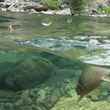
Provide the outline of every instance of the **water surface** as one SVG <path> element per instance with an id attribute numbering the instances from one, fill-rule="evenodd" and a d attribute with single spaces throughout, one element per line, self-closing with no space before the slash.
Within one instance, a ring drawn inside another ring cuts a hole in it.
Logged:
<path id="1" fill-rule="evenodd" d="M 98 109 L 103 110 L 101 106 L 106 106 L 107 108 L 104 107 L 105 110 L 108 110 L 108 106 L 110 99 L 108 98 L 110 89 L 108 89 L 109 85 L 105 84 L 100 90 L 102 94 L 97 96 L 100 97 L 106 102 L 100 101 L 99 103 L 95 103 L 87 99 L 83 99 L 81 106 L 76 104 L 78 97 L 76 94 L 75 88 L 80 74 L 84 67 L 86 68 L 86 65 L 84 63 L 99 65 L 107 67 L 110 67 L 110 22 L 109 17 L 103 17 L 105 18 L 98 17 L 76 16 L 69 16 L 47 15 L 38 14 L 16 13 L 1 13 L 0 18 L 0 73 L 1 71 L 0 78 L 0 108 L 9 106 L 10 110 L 20 110 L 24 108 L 28 110 L 35 108 L 36 109 L 47 110 L 60 110 L 64 108 L 66 110 L 70 109 L 74 110 L 74 106 L 77 110 L 81 109 L 88 110 L 88 107 L 90 110 L 100 108 Z M 13 28 L 13 31 L 10 31 L 9 27 L 11 24 Z M 59 100 L 62 96 L 66 96 L 63 100 Z M 3 110 L 7 110 L 6 108 Z M 5 103 L 8 102 L 9 104 Z"/>
<path id="2" fill-rule="evenodd" d="M 110 46 L 109 47 L 110 27 L 110 22 L 109 17 L 97 17 L 77 16 L 68 16 L 48 15 L 37 14 L 17 13 L 2 13 L 0 17 L 0 39 L 1 45 L 2 43 L 1 48 L 5 47 L 9 45 L 10 48 L 18 46 L 28 46 L 39 48 L 47 49 L 53 52 L 56 52 L 62 56 L 62 55 L 68 57 L 72 59 L 77 58 L 81 58 L 81 59 L 89 56 L 93 56 L 92 60 L 93 59 L 95 58 L 94 55 L 98 57 L 100 60 L 99 56 L 101 55 L 104 56 L 104 54 L 107 58 L 109 52 Z M 94 49 L 90 49 L 91 47 L 89 44 L 90 40 L 90 38 L 95 39 L 100 45 L 95 44 L 92 47 Z M 13 32 L 9 32 L 9 28 L 8 30 L 10 24 L 13 26 L 14 30 Z M 95 50 L 95 52 L 91 51 Z M 101 60 L 103 61 L 102 57 Z M 109 65 L 108 62 L 107 65 Z"/>

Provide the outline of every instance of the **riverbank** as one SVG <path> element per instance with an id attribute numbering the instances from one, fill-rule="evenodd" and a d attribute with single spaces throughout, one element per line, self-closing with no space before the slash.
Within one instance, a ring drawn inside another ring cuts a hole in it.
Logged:
<path id="1" fill-rule="evenodd" d="M 30 14 L 35 13 L 40 13 L 50 15 L 71 15 L 71 11 L 72 12 L 71 6 L 64 2 L 63 4 L 63 2 L 58 5 L 57 7 L 49 5 L 40 1 L 41 0 L 36 1 L 30 0 L 31 1 L 25 0 L 5 0 L 1 2 L 0 3 L 0 8 L 1 12 L 13 12 L 26 13 Z M 108 0 L 103 0 L 100 2 L 97 0 L 96 1 L 95 3 L 92 3 L 85 7 L 85 9 L 82 13 L 79 14 L 81 15 L 87 16 L 100 17 L 108 17 L 110 16 L 109 12 L 109 8 L 110 4 Z M 78 15 L 80 15 L 78 14 L 73 14 L 77 16 Z"/>

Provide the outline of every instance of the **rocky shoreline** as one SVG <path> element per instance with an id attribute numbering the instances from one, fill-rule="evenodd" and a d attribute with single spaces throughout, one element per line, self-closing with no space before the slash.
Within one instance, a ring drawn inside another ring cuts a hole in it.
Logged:
<path id="1" fill-rule="evenodd" d="M 40 1 L 36 0 L 38 1 L 28 0 L 0 0 L 0 10 L 3 12 L 17 12 L 22 13 L 26 12 L 30 14 L 35 13 L 41 13 L 51 15 L 71 15 L 71 11 L 69 6 L 66 6 L 68 5 L 64 3 L 61 7 L 57 9 L 53 9 L 44 4 Z M 106 0 L 106 3 L 105 0 L 102 1 L 104 2 L 96 2 L 92 4 L 91 3 L 91 7 L 86 7 L 85 12 L 80 15 L 84 15 L 96 17 L 98 16 L 99 17 L 104 17 L 109 16 L 109 14 L 102 12 L 104 11 L 100 12 L 99 13 L 98 8 L 109 7 L 110 5 L 110 4 L 109 0 Z"/>

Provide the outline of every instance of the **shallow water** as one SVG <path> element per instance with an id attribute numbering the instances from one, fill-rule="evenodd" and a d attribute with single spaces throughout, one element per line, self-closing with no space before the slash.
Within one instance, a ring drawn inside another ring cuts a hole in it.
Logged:
<path id="1" fill-rule="evenodd" d="M 19 91 L 23 90 L 21 94 L 20 99 L 15 97 L 14 100 L 16 100 L 13 107 L 17 106 L 19 110 L 23 110 L 19 107 L 25 107 L 19 101 L 23 100 L 23 103 L 27 104 L 26 107 L 30 110 L 29 103 L 34 102 L 36 97 L 36 101 L 38 108 L 41 107 L 41 110 L 45 110 L 51 108 L 55 103 L 57 107 L 52 110 L 59 110 L 63 109 L 67 110 L 69 109 L 73 110 L 72 105 L 78 109 L 82 107 L 86 110 L 92 102 L 90 100 L 88 103 L 88 107 L 83 103 L 87 103 L 86 98 L 80 107 L 75 102 L 77 98 L 74 87 L 84 65 L 80 62 L 97 65 L 108 67 L 110 66 L 110 56 L 109 58 L 110 52 L 110 18 L 108 17 L 100 18 L 102 17 L 91 17 L 77 16 L 73 17 L 69 16 L 47 15 L 38 14 L 16 13 L 1 13 L 0 20 L 0 70 L 2 74 L 0 76 L 0 89 L 7 90 Z M 75 99 L 68 99 L 74 103 L 70 106 L 67 98 L 65 102 L 60 101 L 57 105 L 56 102 L 61 96 L 65 96 L 65 94 L 68 96 L 73 96 Z M 12 25 L 13 31 L 9 31 L 9 25 Z M 94 108 L 95 110 L 98 106 L 100 110 L 101 110 L 97 103 Z M 104 89 L 105 91 L 107 87 L 104 84 Z M 108 102 L 103 103 L 107 106 Z M 33 95 L 30 100 L 30 94 Z M 45 104 L 42 106 L 41 102 Z M 46 109 L 44 109 L 44 105 L 46 106 Z M 16 109 L 12 107 L 11 110 Z M 60 108 L 62 104 L 63 108 Z M 93 108 L 90 106 L 90 110 Z M 32 93 L 27 90 L 29 89 Z M 27 103 L 25 101 L 28 99 Z M 104 91 L 104 95 L 106 92 Z M 106 99 L 109 101 L 110 99 Z M 48 100 L 47 95 L 49 98 Z"/>
<path id="2" fill-rule="evenodd" d="M 48 49 L 51 51 L 57 51 L 57 53 L 72 58 L 72 55 L 75 54 L 73 57 L 81 58 L 80 57 L 85 59 L 90 56 L 90 57 L 93 56 L 93 58 L 91 58 L 89 63 L 94 63 L 98 64 L 98 62 L 94 60 L 93 62 L 91 60 L 95 58 L 95 56 L 96 56 L 100 57 L 103 66 L 104 65 L 109 65 L 108 59 L 110 46 L 109 44 L 110 28 L 110 24 L 109 17 L 103 17 L 105 18 L 97 17 L 91 17 L 77 16 L 73 17 L 69 16 L 59 16 L 55 15 L 51 16 L 51 15 L 34 14 L 30 14 L 24 13 L 26 14 L 6 13 L 2 13 L 0 19 L 1 24 L 0 27 L 0 40 L 14 42 L 18 46 L 26 46 L 37 47 L 41 48 Z M 89 40 L 90 36 L 93 40 L 95 38 L 100 44 L 100 46 L 96 44 L 95 43 L 91 50 L 91 45 L 89 45 L 90 39 Z M 10 33 L 8 28 L 10 24 L 13 25 L 14 31 Z M 107 58 L 107 63 L 104 58 L 104 63 L 103 65 L 103 60 L 100 56 L 103 56 Z M 103 50 L 101 51 L 99 53 L 99 50 Z M 92 51 L 96 50 L 95 51 L 95 52 Z M 83 57 L 85 56 L 86 58 Z"/>
<path id="3" fill-rule="evenodd" d="M 68 16 L 59 16 L 55 15 L 53 16 L 49 15 L 35 14 L 19 14 L 13 13 L 3 14 L 5 13 L 1 14 L 8 17 L 10 17 L 9 19 L 5 18 L 4 20 L 2 16 L 1 19 L 1 26 L 0 30 L 2 29 L 1 33 L 6 32 L 4 33 L 8 33 L 6 28 L 11 22 L 14 26 L 15 25 L 16 30 L 15 31 L 13 34 L 17 34 L 18 32 L 22 37 L 23 35 L 26 37 L 60 37 L 64 36 L 72 38 L 74 38 L 75 35 L 88 36 L 86 35 L 108 36 L 110 35 L 110 31 L 109 29 L 110 27 L 109 22 L 110 24 L 109 18 L 105 17 L 106 18 L 96 17 L 87 17 L 79 16 L 74 17 Z M 3 22 L 3 19 L 4 21 L 6 20 L 7 22 Z M 9 23 L 8 20 L 10 21 Z M 46 23 L 47 25 L 44 24 Z M 49 27 L 48 25 L 49 23 Z M 13 19 L 14 18 L 16 19 Z M 2 28 L 3 27 L 5 28 Z"/>

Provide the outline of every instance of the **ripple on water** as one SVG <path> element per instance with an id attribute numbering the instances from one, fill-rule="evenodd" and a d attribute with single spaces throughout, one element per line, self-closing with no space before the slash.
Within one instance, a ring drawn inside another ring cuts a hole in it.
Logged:
<path id="1" fill-rule="evenodd" d="M 83 61 L 83 62 L 92 64 L 103 65 L 108 65 L 106 66 L 110 65 L 110 40 L 106 38 L 108 37 L 103 37 L 103 41 L 99 40 L 101 39 L 101 36 L 93 36 L 89 37 L 85 36 L 80 36 L 82 37 L 74 37 L 74 39 L 70 39 L 65 37 L 63 38 L 46 38 L 48 37 L 44 38 L 38 37 L 34 39 L 30 40 L 19 41 L 17 40 L 15 41 L 17 45 L 21 46 L 24 45 L 36 47 L 42 48 L 49 49 L 52 51 L 64 52 L 65 51 L 70 50 L 68 49 L 79 48 L 84 49 L 83 51 L 87 50 L 89 52 L 86 55 L 78 57 Z M 104 51 L 102 51 L 97 53 L 98 52 L 96 51 L 100 49 Z M 98 54 L 92 54 L 90 53 L 94 53 L 94 51 Z M 92 43 L 91 41 L 92 38 Z"/>
<path id="2" fill-rule="evenodd" d="M 92 64 L 104 66 L 105 65 L 106 66 L 110 66 L 110 50 L 108 50 L 103 53 L 97 54 L 99 55 L 87 56 L 81 56 L 80 59 L 84 62 L 88 64 Z"/>

